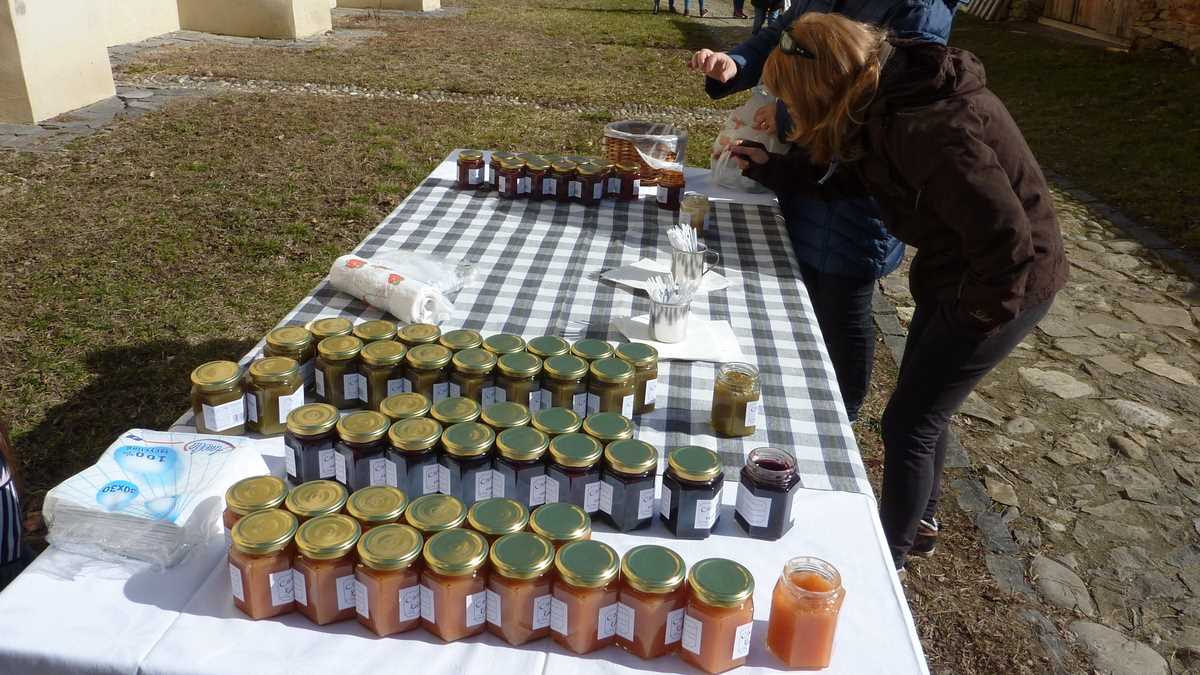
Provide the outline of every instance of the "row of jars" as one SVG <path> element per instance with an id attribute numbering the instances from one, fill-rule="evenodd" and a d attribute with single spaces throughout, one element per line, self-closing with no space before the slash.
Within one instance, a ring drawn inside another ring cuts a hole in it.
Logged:
<path id="1" fill-rule="evenodd" d="M 476 150 L 463 150 L 457 158 L 457 188 L 464 190 L 494 190 L 500 198 L 509 199 L 522 198 L 562 202 L 578 202 L 588 205 L 597 205 L 607 198 L 630 202 L 638 200 L 641 186 L 640 166 L 636 164 L 613 163 L 592 158 L 497 151 L 486 153 Z"/>

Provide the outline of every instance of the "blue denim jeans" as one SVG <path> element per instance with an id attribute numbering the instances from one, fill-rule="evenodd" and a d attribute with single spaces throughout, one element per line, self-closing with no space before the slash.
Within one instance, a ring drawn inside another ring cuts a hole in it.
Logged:
<path id="1" fill-rule="evenodd" d="M 773 20 L 781 13 L 777 10 L 768 10 L 762 7 L 755 7 L 752 29 L 752 35 L 757 34 L 764 24 L 769 20 Z"/>
<path id="2" fill-rule="evenodd" d="M 689 0 L 683 0 L 683 10 L 686 15 L 689 11 Z M 704 0 L 698 0 L 699 12 L 702 15 L 704 11 Z"/>

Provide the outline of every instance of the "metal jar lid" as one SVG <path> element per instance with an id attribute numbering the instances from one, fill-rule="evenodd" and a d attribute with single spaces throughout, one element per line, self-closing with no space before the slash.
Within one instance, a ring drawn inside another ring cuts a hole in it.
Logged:
<path id="1" fill-rule="evenodd" d="M 544 173 L 550 169 L 550 162 L 543 157 L 541 157 L 528 159 L 526 163 L 528 170 L 532 172 Z"/>
<path id="2" fill-rule="evenodd" d="M 532 512 L 529 522 L 530 530 L 546 538 L 557 545 L 567 542 L 587 539 L 591 534 L 591 520 L 589 515 L 578 506 L 564 502 L 555 502 L 540 506 Z"/>
<path id="3" fill-rule="evenodd" d="M 527 407 L 519 403 L 506 401 L 489 406 L 482 411 L 480 420 L 497 430 L 527 425 L 530 421 L 530 415 Z"/>
<path id="4" fill-rule="evenodd" d="M 194 369 L 190 376 L 191 382 L 201 392 L 219 392 L 231 389 L 237 386 L 241 382 L 242 370 L 237 363 L 230 361 L 212 361 L 203 364 Z"/>
<path id="5" fill-rule="evenodd" d="M 406 452 L 422 452 L 435 446 L 440 439 L 444 429 L 438 421 L 422 417 L 417 417 L 397 421 L 389 428 L 388 435 L 390 444 L 398 450 Z"/>
<path id="6" fill-rule="evenodd" d="M 642 343 L 624 343 L 616 347 L 615 352 L 617 357 L 631 364 L 636 368 L 648 368 L 657 364 L 659 359 L 659 355 L 657 349 L 652 346 Z"/>
<path id="7" fill-rule="evenodd" d="M 252 363 L 248 370 L 250 376 L 255 383 L 262 384 L 280 383 L 299 376 L 299 365 L 297 361 L 288 357 L 277 356 L 260 359 Z"/>
<path id="8" fill-rule="evenodd" d="M 417 560 L 423 548 L 424 538 L 419 531 L 408 525 L 391 523 L 378 526 L 362 534 L 357 545 L 358 557 L 364 565 L 373 569 L 384 571 L 404 569 Z"/>
<path id="9" fill-rule="evenodd" d="M 502 355 L 498 358 L 498 369 L 500 373 L 508 377 L 525 378 L 538 376 L 542 369 L 542 359 L 526 352 L 515 352 Z"/>
<path id="10" fill-rule="evenodd" d="M 309 323 L 307 327 L 312 334 L 315 340 L 319 342 L 330 337 L 343 336 L 351 335 L 353 330 L 353 323 L 348 319 L 340 317 L 334 317 L 330 318 L 318 319 Z"/>
<path id="11" fill-rule="evenodd" d="M 526 160 L 516 156 L 515 158 L 503 159 L 500 162 L 501 169 L 506 170 L 520 170 L 525 168 L 526 164 Z"/>
<path id="12" fill-rule="evenodd" d="M 524 339 L 518 336 L 509 334 L 495 334 L 483 340 L 483 348 L 492 353 L 498 356 L 525 351 L 526 347 L 526 343 Z"/>
<path id="13" fill-rule="evenodd" d="M 551 441 L 549 447 L 549 453 L 553 462 L 562 466 L 572 468 L 587 468 L 595 465 L 603 454 L 603 446 L 595 439 L 585 434 L 577 433 L 568 433 L 554 437 Z"/>
<path id="14" fill-rule="evenodd" d="M 560 380 L 581 380 L 587 376 L 589 363 L 578 356 L 568 354 L 550 357 L 544 363 L 544 369 L 547 375 Z"/>
<path id="15" fill-rule="evenodd" d="M 712 450 L 698 446 L 684 446 L 671 451 L 667 458 L 668 467 L 676 476 L 684 480 L 699 483 L 709 483 L 723 474 L 723 464 L 719 455 Z"/>
<path id="16" fill-rule="evenodd" d="M 430 324 L 411 324 L 399 328 L 397 334 L 397 339 L 404 343 L 410 348 L 420 345 L 436 343 L 441 336 L 441 332 L 438 326 Z"/>
<path id="17" fill-rule="evenodd" d="M 528 426 L 508 428 L 496 436 L 496 448 L 501 457 L 514 461 L 532 461 L 540 459 L 546 451 L 551 439 L 543 432 Z"/>
<path id="18" fill-rule="evenodd" d="M 331 405 L 320 403 L 313 403 L 301 406 L 291 411 L 287 418 L 287 431 L 297 436 L 306 438 L 324 435 L 334 430 L 339 420 L 339 414 L 337 409 Z"/>
<path id="19" fill-rule="evenodd" d="M 521 580 L 535 579 L 546 573 L 553 565 L 555 554 L 554 546 L 550 541 L 538 534 L 527 532 L 519 532 L 511 534 L 506 534 L 495 541 L 491 548 L 490 557 L 492 571 L 506 578 Z"/>
<path id="20" fill-rule="evenodd" d="M 337 424 L 338 435 L 345 442 L 361 444 L 382 440 L 387 433 L 391 423 L 389 418 L 381 413 L 373 411 L 358 411 L 342 417 Z"/>
<path id="21" fill-rule="evenodd" d="M 360 357 L 364 364 L 375 366 L 396 366 L 402 363 L 407 352 L 407 348 L 401 343 L 390 340 L 382 340 L 365 344 L 360 353 Z"/>
<path id="22" fill-rule="evenodd" d="M 454 496 L 434 493 L 422 496 L 411 501 L 405 512 L 405 520 L 410 525 L 427 535 L 431 533 L 458 527 L 465 521 L 467 510 L 464 504 Z"/>
<path id="23" fill-rule="evenodd" d="M 638 591 L 654 594 L 663 594 L 673 592 L 681 587 L 686 577 L 686 567 L 682 558 L 675 552 L 665 547 L 657 545 L 638 545 L 626 552 L 621 563 L 621 574 L 626 584 Z"/>
<path id="24" fill-rule="evenodd" d="M 570 353 L 589 362 L 598 359 L 611 357 L 614 352 L 612 346 L 606 341 L 595 339 L 583 339 L 576 342 L 572 346 Z"/>
<path id="25" fill-rule="evenodd" d="M 428 414 L 431 406 L 428 398 L 418 392 L 406 392 L 387 397 L 380 404 L 379 411 L 387 416 L 392 420 L 396 421 L 418 417 L 422 417 Z"/>
<path id="26" fill-rule="evenodd" d="M 688 574 L 688 581 L 691 592 L 696 599 L 707 605 L 718 607 L 737 607 L 753 595 L 754 587 L 754 578 L 747 568 L 731 560 L 720 558 L 709 558 L 695 563 Z"/>
<path id="27" fill-rule="evenodd" d="M 479 161 L 483 159 L 483 152 L 478 150 L 463 150 L 459 153 L 458 158 L 469 162 Z"/>
<path id="28" fill-rule="evenodd" d="M 408 498 L 402 490 L 394 487 L 383 485 L 376 485 L 361 488 L 350 495 L 346 507 L 346 512 L 360 522 L 368 524 L 394 522 L 400 518 L 408 503 Z"/>
<path id="29" fill-rule="evenodd" d="M 632 365 L 620 359 L 611 357 L 594 360 L 591 364 L 590 369 L 591 378 L 595 381 L 613 384 L 626 384 L 633 380 L 635 371 Z"/>
<path id="30" fill-rule="evenodd" d="M 250 477 L 238 481 L 228 488 L 225 495 L 226 506 L 233 512 L 243 516 L 256 511 L 267 509 L 276 509 L 283 503 L 288 493 L 287 485 L 282 479 L 267 475 Z"/>
<path id="31" fill-rule="evenodd" d="M 613 441 L 605 448 L 604 457 L 608 468 L 617 473 L 634 476 L 656 471 L 658 463 L 658 451 L 650 444 L 643 441 L 632 439 Z"/>
<path id="32" fill-rule="evenodd" d="M 363 346 L 362 341 L 355 337 L 348 335 L 325 338 L 318 345 L 318 353 L 324 359 L 332 361 L 341 361 L 353 359 L 359 354 Z"/>
<path id="33" fill-rule="evenodd" d="M 453 354 L 450 350 L 437 344 L 423 344 L 411 348 L 405 358 L 410 367 L 421 370 L 435 370 L 443 368 L 451 361 Z"/>
<path id="34" fill-rule="evenodd" d="M 489 537 L 496 537 L 522 531 L 527 525 L 529 518 L 529 510 L 524 504 L 512 499 L 500 497 L 482 500 L 477 502 L 470 507 L 467 518 L 467 524 L 476 531 Z"/>
<path id="35" fill-rule="evenodd" d="M 486 561 L 488 556 L 488 544 L 482 535 L 471 530 L 457 528 L 436 533 L 427 540 L 423 554 L 428 570 L 444 576 L 460 576 L 470 574 L 481 567 Z"/>
<path id="36" fill-rule="evenodd" d="M 343 509 L 348 498 L 348 491 L 342 484 L 328 480 L 317 480 L 304 483 L 290 491 L 284 503 L 286 509 L 300 518 L 311 518 L 339 512 Z"/>
<path id="37" fill-rule="evenodd" d="M 315 560 L 334 560 L 349 554 L 354 548 L 361 534 L 361 527 L 355 519 L 343 514 L 331 514 L 313 518 L 300 525 L 295 537 L 297 549 L 304 557 Z"/>
<path id="38" fill-rule="evenodd" d="M 543 359 L 568 354 L 570 349 L 570 344 L 565 340 L 560 337 L 554 336 L 541 336 L 529 340 L 527 346 L 527 351 L 531 354 Z"/>
<path id="39" fill-rule="evenodd" d="M 600 588 L 606 586 L 617 578 L 620 567 L 620 558 L 613 548 L 599 541 L 586 540 L 572 542 L 561 547 L 556 555 L 555 566 L 562 581 L 571 586 L 586 588 Z"/>
<path id="40" fill-rule="evenodd" d="M 557 161 L 552 164 L 552 169 L 557 173 L 561 174 L 573 172 L 577 169 L 578 165 L 576 162 L 564 159 L 563 160 Z"/>
<path id="41" fill-rule="evenodd" d="M 452 425 L 443 432 L 442 439 L 443 446 L 447 453 L 453 456 L 463 458 L 479 457 L 486 454 L 491 448 L 495 440 L 495 433 L 486 425 L 476 422 L 469 422 Z"/>
<path id="42" fill-rule="evenodd" d="M 396 324 L 385 319 L 378 319 L 361 323 L 354 327 L 352 334 L 360 339 L 365 343 L 369 343 L 377 341 L 390 341 L 394 340 L 397 330 Z"/>
<path id="43" fill-rule="evenodd" d="M 461 351 L 466 349 L 479 348 L 482 344 L 482 337 L 478 331 L 467 329 L 456 329 L 443 334 L 439 339 L 439 344 L 455 352 Z"/>
<path id="44" fill-rule="evenodd" d="M 588 416 L 584 421 L 582 428 L 584 432 L 603 443 L 632 438 L 634 433 L 634 428 L 631 421 L 618 413 L 608 412 L 600 412 Z"/>
<path id="45" fill-rule="evenodd" d="M 472 399 L 462 397 L 452 397 L 442 400 L 432 406 L 430 414 L 434 419 L 447 426 L 465 422 L 473 422 L 478 420 L 481 412 L 481 406 Z"/>
<path id="46" fill-rule="evenodd" d="M 633 174 L 640 173 L 640 167 L 638 164 L 630 163 L 617 163 L 616 166 L 617 171 L 623 174 L 635 173 Z"/>
<path id="47" fill-rule="evenodd" d="M 261 556 L 279 552 L 285 549 L 291 542 L 297 531 L 298 523 L 296 516 L 289 512 L 277 509 L 255 511 L 240 519 L 233 527 L 230 535 L 232 547 L 245 554 Z"/>
<path id="48" fill-rule="evenodd" d="M 596 176 L 604 172 L 606 168 L 605 165 L 590 161 L 583 163 L 578 166 L 578 173 L 582 176 Z"/>
<path id="49" fill-rule="evenodd" d="M 481 348 L 476 347 L 462 350 L 456 353 L 453 357 L 452 362 L 455 369 L 463 373 L 485 375 L 489 373 L 496 367 L 497 359 L 495 355 Z"/>
<path id="50" fill-rule="evenodd" d="M 531 416 L 532 427 L 550 436 L 554 436 L 577 432 L 582 428 L 582 419 L 572 409 L 560 407 L 544 408 Z"/>
<path id="51" fill-rule="evenodd" d="M 266 337 L 266 343 L 273 348 L 291 351 L 303 350 L 313 343 L 314 339 L 313 335 L 303 326 L 284 326 L 271 330 Z"/>

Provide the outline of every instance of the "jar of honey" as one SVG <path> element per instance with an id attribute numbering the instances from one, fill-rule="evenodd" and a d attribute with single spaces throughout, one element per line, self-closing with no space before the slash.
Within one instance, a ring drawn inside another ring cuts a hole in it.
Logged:
<path id="1" fill-rule="evenodd" d="M 569 202 L 572 198 L 572 183 L 576 183 L 576 173 L 578 165 L 572 161 L 565 159 L 552 164 L 551 168 L 555 189 L 555 198 L 557 202 L 564 203 Z"/>
<path id="2" fill-rule="evenodd" d="M 530 423 L 531 417 L 527 406 L 514 402 L 499 402 L 484 408 L 480 417 L 480 421 L 486 424 L 498 433 L 510 428 L 525 426 Z"/>
<path id="3" fill-rule="evenodd" d="M 633 414 L 638 415 L 654 412 L 656 406 L 659 357 L 657 350 L 652 346 L 642 343 L 626 343 L 618 346 L 615 351 L 617 357 L 633 366 L 635 370 L 634 382 L 635 386 L 635 392 Z"/>
<path id="4" fill-rule="evenodd" d="M 307 328 L 313 336 L 314 342 L 318 344 L 322 341 L 331 337 L 350 336 L 354 327 L 353 323 L 348 319 L 340 317 L 328 317 L 314 320 L 307 325 Z"/>
<path id="5" fill-rule="evenodd" d="M 502 355 L 498 360 L 496 381 L 498 390 L 497 395 L 504 395 L 497 400 L 515 402 L 527 407 L 532 413 L 542 408 L 541 374 L 543 365 L 541 359 L 526 352 L 516 352 Z"/>
<path id="6" fill-rule="evenodd" d="M 442 444 L 445 452 L 439 457 L 440 467 L 439 488 L 442 493 L 454 496 L 469 507 L 477 501 L 492 498 L 492 448 L 496 435 L 487 425 L 471 422 L 456 424 L 443 431 Z"/>
<path id="7" fill-rule="evenodd" d="M 354 550 L 361 532 L 358 522 L 342 513 L 313 518 L 301 524 L 295 535 L 296 546 L 299 554 L 293 563 L 296 609 L 315 624 L 322 625 L 354 618 L 356 614 L 355 592 L 356 588 Z"/>
<path id="8" fill-rule="evenodd" d="M 734 561 L 720 558 L 710 558 L 694 563 L 688 575 L 690 594 L 686 608 L 679 655 L 682 660 L 708 673 L 720 673 L 745 664 L 750 649 L 753 626 L 753 602 L 754 580 L 749 570 Z"/>
<path id="9" fill-rule="evenodd" d="M 365 345 L 360 352 L 360 373 L 362 377 L 361 384 L 365 384 L 365 398 L 368 409 L 377 410 L 384 399 L 404 392 L 408 382 L 405 377 L 403 364 L 407 349 L 403 344 L 390 340 L 372 342 Z"/>
<path id="10" fill-rule="evenodd" d="M 284 502 L 285 509 L 295 515 L 301 524 L 311 519 L 326 515 L 336 514 L 342 511 L 348 499 L 349 493 L 342 484 L 328 480 L 315 480 L 307 482 L 292 489 L 287 496 Z"/>
<path id="11" fill-rule="evenodd" d="M 440 345 L 431 343 L 412 347 L 405 356 L 407 378 L 410 383 L 411 391 L 422 394 L 434 404 L 450 396 L 446 370 L 453 356 L 451 351 Z"/>
<path id="12" fill-rule="evenodd" d="M 600 463 L 603 447 L 597 440 L 585 434 L 568 433 L 557 436 L 549 442 L 549 462 L 546 468 L 546 503 L 565 502 L 583 509 L 585 513 L 593 513 L 600 509 L 601 471 Z"/>
<path id="13" fill-rule="evenodd" d="M 231 542 L 228 558 L 231 589 L 235 606 L 251 619 L 262 619 L 280 615 L 292 611 L 294 607 L 293 578 L 293 540 L 298 522 L 293 514 L 276 509 L 252 512 L 235 523 L 230 534 Z"/>
<path id="14" fill-rule="evenodd" d="M 766 643 L 768 650 L 783 662 L 787 668 L 816 670 L 828 667 L 839 616 L 845 593 L 839 571 L 826 561 L 811 557 L 798 557 L 788 561 L 774 589 Z"/>
<path id="15" fill-rule="evenodd" d="M 352 332 L 353 335 L 363 341 L 364 345 L 379 341 L 392 341 L 396 338 L 397 328 L 395 323 L 385 319 L 379 319 L 366 321 L 355 326 Z"/>
<path id="16" fill-rule="evenodd" d="M 735 513 L 735 520 L 749 536 L 760 539 L 775 540 L 780 538 L 791 528 L 793 521 L 792 512 L 795 495 L 801 484 L 795 458 L 788 452 L 774 448 L 764 447 L 752 450 L 740 472 Z"/>
<path id="17" fill-rule="evenodd" d="M 283 326 L 270 331 L 265 338 L 266 343 L 263 353 L 266 357 L 279 356 L 291 358 L 299 364 L 301 373 L 306 387 L 311 387 L 313 383 L 313 372 L 316 353 L 316 343 L 311 333 L 302 326 Z"/>
<path id="18" fill-rule="evenodd" d="M 295 409 L 304 405 L 304 381 L 297 362 L 289 357 L 268 357 L 255 361 L 249 368 L 245 397 L 246 427 L 251 431 L 267 436 L 283 434 L 286 429 L 288 415 Z"/>
<path id="19" fill-rule="evenodd" d="M 461 190 L 477 190 L 483 186 L 485 177 L 485 165 L 482 152 L 474 150 L 465 150 L 460 152 L 457 161 L 457 177 L 456 186 Z"/>
<path id="20" fill-rule="evenodd" d="M 601 164 L 588 162 L 580 165 L 577 170 L 577 179 L 579 187 L 579 198 L 582 203 L 589 206 L 595 206 L 601 203 L 605 193 L 605 167 Z"/>
<path id="21" fill-rule="evenodd" d="M 643 659 L 652 659 L 677 651 L 681 640 L 687 594 L 684 584 L 686 570 L 684 562 L 678 554 L 664 547 L 655 545 L 640 545 L 632 548 L 622 557 L 621 570 L 622 582 L 619 595 L 616 642 L 621 648 Z"/>
<path id="22" fill-rule="evenodd" d="M 531 424 L 533 428 L 544 433 L 550 438 L 569 433 L 579 432 L 582 427 L 582 417 L 569 408 L 563 407 L 551 407 L 539 411 L 531 416 Z"/>
<path id="23" fill-rule="evenodd" d="M 526 350 L 527 345 L 524 339 L 515 335 L 501 333 L 490 336 L 483 341 L 483 348 L 498 357 L 508 354 L 522 352 Z"/>
<path id="24" fill-rule="evenodd" d="M 246 412 L 241 368 L 237 363 L 229 361 L 213 361 L 201 365 L 191 372 L 191 396 L 195 430 L 200 434 L 241 435 L 245 430 Z"/>
<path id="25" fill-rule="evenodd" d="M 709 536 L 718 519 L 720 512 L 724 479 L 723 465 L 719 455 L 713 451 L 699 446 L 686 446 L 670 451 L 667 460 L 668 465 L 663 477 L 660 505 L 660 514 L 668 528 L 675 537 L 687 539 L 703 539 Z"/>
<path id="26" fill-rule="evenodd" d="M 387 457 L 392 466 L 390 470 L 396 476 L 396 486 L 414 498 L 439 493 L 441 469 L 438 454 L 443 427 L 438 421 L 426 418 L 411 418 L 393 423 L 388 432 L 389 446 Z"/>
<path id="27" fill-rule="evenodd" d="M 633 416 L 635 395 L 635 368 L 627 362 L 617 358 L 603 358 L 592 362 L 589 371 L 588 414 L 603 413 L 618 413 L 629 419 Z"/>
<path id="28" fill-rule="evenodd" d="M 470 528 L 484 536 L 490 544 L 505 535 L 523 531 L 526 527 L 529 519 L 529 511 L 527 507 L 516 500 L 500 497 L 496 497 L 475 502 L 468 511 L 467 524 Z"/>
<path id="29" fill-rule="evenodd" d="M 544 361 L 543 387 L 545 391 L 549 392 L 550 406 L 572 410 L 581 418 L 587 415 L 587 384 L 588 362 L 576 356 L 568 354 L 549 357 Z"/>
<path id="30" fill-rule="evenodd" d="M 552 543 L 556 549 L 568 543 L 591 539 L 591 520 L 587 513 L 575 505 L 561 502 L 544 504 L 533 510 L 530 516 L 529 527 L 531 531 L 544 537 Z"/>
<path id="31" fill-rule="evenodd" d="M 467 509 L 461 501 L 449 495 L 439 494 L 431 494 L 412 500 L 405 512 L 405 518 L 408 524 L 417 529 L 427 538 L 436 533 L 460 527 L 465 521 L 467 514 Z"/>
<path id="32" fill-rule="evenodd" d="M 418 324 L 410 324 L 399 328 L 397 332 L 397 339 L 410 349 L 420 345 L 435 344 L 439 342 L 441 335 L 441 331 L 438 326 L 431 324 L 416 323 Z"/>
<path id="33" fill-rule="evenodd" d="M 552 610 L 552 567 L 556 551 L 550 541 L 536 534 L 525 531 L 501 536 L 491 547 L 490 555 L 491 569 L 487 585 L 487 619 L 489 631 L 515 646 L 549 636 Z"/>
<path id="34" fill-rule="evenodd" d="M 586 654 L 615 643 L 619 595 L 619 572 L 620 560 L 615 550 L 606 544 L 596 541 L 577 541 L 561 546 L 555 558 L 555 566 L 558 576 L 553 585 L 553 598 L 551 606 L 551 633 L 554 640 L 576 654 Z"/>
<path id="35" fill-rule="evenodd" d="M 461 397 L 469 399 L 483 406 L 489 406 L 496 402 L 496 390 L 494 370 L 498 360 L 495 355 L 481 348 L 469 348 L 456 353 L 452 360 L 452 369 L 449 376 L 449 394 L 453 397 Z"/>
<path id="36" fill-rule="evenodd" d="M 542 336 L 530 339 L 527 344 L 527 352 L 544 360 L 556 356 L 568 354 L 570 349 L 570 344 L 565 340 L 556 336 Z"/>
<path id="37" fill-rule="evenodd" d="M 284 441 L 286 475 L 295 485 L 321 479 L 331 479 L 336 477 L 336 456 L 335 446 L 337 439 L 336 425 L 339 419 L 338 410 L 329 404 L 315 403 L 299 407 L 289 414 Z"/>
<path id="38" fill-rule="evenodd" d="M 357 545 L 359 563 L 355 568 L 355 594 L 357 619 L 364 627 L 381 637 L 411 630 L 420 624 L 420 571 L 419 562 L 424 540 L 421 534 L 409 525 L 387 524 L 375 527 L 362 535 Z"/>
<path id="39" fill-rule="evenodd" d="M 254 476 L 240 480 L 228 488 L 225 495 L 226 508 L 223 513 L 223 523 L 227 532 L 231 531 L 234 525 L 243 517 L 255 511 L 280 508 L 288 493 L 287 484 L 277 477 L 269 476 Z"/>
<path id="40" fill-rule="evenodd" d="M 346 505 L 346 513 L 358 521 L 364 533 L 375 527 L 399 522 L 408 503 L 408 498 L 402 490 L 391 486 L 381 485 L 361 488 L 350 495 Z"/>
<path id="41" fill-rule="evenodd" d="M 387 435 L 391 420 L 381 413 L 370 411 L 359 411 L 342 417 L 337 424 L 339 440 L 335 447 L 335 479 L 344 485 L 352 492 L 371 485 L 397 485 L 397 476 L 391 472 L 395 469 L 385 456 L 388 448 Z"/>
<path id="42" fill-rule="evenodd" d="M 492 497 L 510 497 L 530 509 L 546 502 L 546 469 L 543 459 L 551 440 L 545 433 L 528 426 L 508 428 L 496 436 L 496 454 L 492 468 Z"/>
<path id="43" fill-rule="evenodd" d="M 413 392 L 407 392 L 389 396 L 380 402 L 379 411 L 384 414 L 393 422 L 409 419 L 425 417 L 429 414 L 431 407 L 429 399 L 421 394 Z"/>
<path id="44" fill-rule="evenodd" d="M 484 632 L 486 628 L 486 577 L 483 566 L 488 557 L 489 547 L 483 536 L 471 530 L 457 528 L 436 533 L 427 540 L 424 550 L 425 568 L 421 576 L 421 622 L 424 628 L 447 643 Z"/>
<path id="45" fill-rule="evenodd" d="M 658 464 L 658 451 L 650 444 L 640 440 L 630 439 L 612 442 L 605 448 L 602 478 L 600 486 L 599 511 L 602 518 L 618 531 L 625 532 L 648 527 L 653 523 L 656 473 Z"/>
<path id="46" fill-rule="evenodd" d="M 636 164 L 622 164 L 616 164 L 616 176 L 613 180 L 617 181 L 619 186 L 616 191 L 616 196 L 620 201 L 629 202 L 636 201 L 639 199 L 641 184 L 640 167 Z"/>
<path id="47" fill-rule="evenodd" d="M 320 402 L 327 403 L 339 409 L 345 409 L 357 407 L 365 394 L 360 391 L 360 385 L 357 361 L 363 345 L 361 340 L 349 335 L 326 338 L 319 343 L 315 369 L 315 391 Z"/>
<path id="48" fill-rule="evenodd" d="M 456 353 L 463 350 L 482 347 L 482 335 L 477 331 L 466 329 L 456 329 L 442 334 L 439 339 L 438 343 Z"/>
<path id="49" fill-rule="evenodd" d="M 761 390 L 759 370 L 751 364 L 734 362 L 721 365 L 718 369 L 714 386 L 711 423 L 717 434 L 733 437 L 749 436 L 755 433 L 761 408 Z"/>
<path id="50" fill-rule="evenodd" d="M 446 426 L 467 422 L 474 422 L 479 419 L 481 411 L 479 404 L 469 398 L 461 397 L 450 397 L 439 402 L 431 407 L 430 415 L 433 419 Z"/>

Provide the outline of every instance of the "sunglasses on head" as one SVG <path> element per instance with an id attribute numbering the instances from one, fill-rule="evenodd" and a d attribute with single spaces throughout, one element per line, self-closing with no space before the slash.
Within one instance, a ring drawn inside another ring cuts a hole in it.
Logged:
<path id="1" fill-rule="evenodd" d="M 816 59 L 816 55 L 805 47 L 796 42 L 789 31 L 784 31 L 780 37 L 779 46 L 780 51 L 785 54 L 810 59 Z"/>

